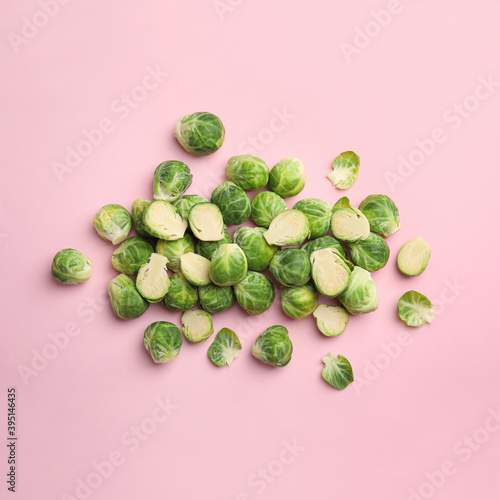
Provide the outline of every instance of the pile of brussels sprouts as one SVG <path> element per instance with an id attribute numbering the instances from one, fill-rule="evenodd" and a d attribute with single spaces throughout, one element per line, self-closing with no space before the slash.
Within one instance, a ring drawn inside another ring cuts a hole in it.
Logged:
<path id="1" fill-rule="evenodd" d="M 193 181 L 190 168 L 181 161 L 166 161 L 157 166 L 153 176 L 153 200 L 137 199 L 129 211 L 121 205 L 109 204 L 97 211 L 93 224 L 99 236 L 117 246 L 110 261 L 119 274 L 108 286 L 111 307 L 117 317 L 126 320 L 141 317 L 152 303 L 159 302 L 170 311 L 182 311 L 182 330 L 171 322 L 157 321 L 148 326 L 144 334 L 144 346 L 156 363 L 170 362 L 179 354 L 184 338 L 191 342 L 206 342 L 214 332 L 212 315 L 228 310 L 237 303 L 249 315 L 263 314 L 275 300 L 275 283 L 279 286 L 282 311 L 291 318 L 301 319 L 313 314 L 319 331 L 325 336 L 334 337 L 344 333 L 350 314 L 363 314 L 377 310 L 379 298 L 371 273 L 385 267 L 390 253 L 386 239 L 401 228 L 399 213 L 393 201 L 385 195 L 369 195 L 356 209 L 344 195 L 334 204 L 315 198 L 301 199 L 289 210 L 284 198 L 297 195 L 305 187 L 306 175 L 304 164 L 296 158 L 285 158 L 270 170 L 262 159 L 248 155 L 232 156 L 225 165 L 228 181 L 215 188 L 209 201 L 198 194 L 184 194 Z M 224 128 L 219 118 L 209 113 L 195 113 L 180 118 L 174 134 L 187 151 L 199 156 L 210 154 L 220 148 L 224 139 Z M 286 366 L 291 360 L 293 348 L 287 328 L 275 324 L 257 336 L 251 353 L 263 363 L 277 367 Z M 64 284 L 82 283 L 90 278 L 92 262 L 77 250 L 65 249 L 57 253 L 52 264 L 52 275 Z M 420 236 L 406 243 L 398 253 L 397 266 L 404 275 L 415 276 L 424 272 L 430 257 L 430 246 Z M 398 302 L 399 317 L 410 326 L 420 326 L 433 320 L 432 303 L 417 291 L 407 291 Z M 208 349 L 208 356 L 216 366 L 230 365 L 242 347 L 236 332 L 222 327 Z M 339 190 L 349 188 L 357 180 L 360 157 L 348 150 L 335 159 L 328 177 Z M 331 353 L 324 357 L 323 379 L 341 390 L 353 381 L 352 367 L 345 357 Z M 231 235 L 226 228 L 246 223 L 250 218 L 256 226 L 241 226 Z M 337 301 L 318 305 L 318 294 Z M 250 200 L 246 191 L 259 191 Z M 128 236 L 133 227 L 138 236 Z"/>

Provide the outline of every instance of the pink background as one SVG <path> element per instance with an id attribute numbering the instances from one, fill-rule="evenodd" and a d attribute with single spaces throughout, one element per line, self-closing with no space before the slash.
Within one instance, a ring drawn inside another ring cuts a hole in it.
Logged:
<path id="1" fill-rule="evenodd" d="M 499 82 L 499 2 L 492 0 L 335 1 L 221 0 L 122 2 L 72 1 L 53 12 L 49 21 L 20 43 L 25 20 L 47 21 L 37 1 L 5 2 L 1 20 L 3 77 L 0 84 L 2 164 L 0 184 L 2 294 L 1 388 L 18 387 L 18 499 L 83 498 L 77 481 L 91 479 L 91 499 L 271 499 L 336 498 L 361 500 L 422 498 L 494 500 L 500 496 L 498 468 L 500 432 L 489 415 L 499 409 L 498 240 L 498 175 L 499 83 L 477 89 L 482 78 Z M 331 340 L 318 333 L 312 317 L 296 322 L 283 315 L 277 302 L 264 315 L 250 319 L 238 307 L 214 317 L 215 328 L 230 327 L 242 336 L 243 350 L 230 368 L 216 368 L 205 355 L 209 344 L 184 345 L 180 356 L 168 366 L 154 365 L 142 348 L 144 327 L 162 318 L 179 324 L 181 315 L 153 305 L 142 318 L 127 322 L 115 319 L 103 292 L 116 273 L 109 262 L 113 247 L 97 237 L 92 226 L 93 215 L 105 203 L 119 203 L 129 207 L 135 198 L 152 196 L 152 172 L 159 162 L 177 158 L 189 164 L 196 178 L 188 192 L 206 195 L 224 179 L 224 164 L 230 156 L 248 150 L 248 137 L 259 137 L 256 152 L 271 166 L 285 156 L 301 157 L 308 171 L 305 191 L 286 202 L 291 206 L 301 197 L 318 196 L 334 203 L 341 195 L 325 178 L 335 155 L 352 148 L 361 156 L 360 177 L 347 194 L 356 205 L 370 193 L 388 193 L 399 207 L 404 227 L 388 241 L 393 252 L 386 268 L 373 274 L 381 297 L 378 312 L 351 318 L 345 334 Z M 206 109 L 220 116 L 228 130 L 223 148 L 209 158 L 196 158 L 183 151 L 172 136 L 180 115 Z M 277 322 L 288 327 L 294 346 L 293 360 L 284 370 L 260 365 L 249 353 L 255 336 Z M 78 287 L 62 287 L 50 277 L 50 261 L 59 248 L 77 247 L 94 262 L 92 280 Z M 396 318 L 396 299 L 412 288 L 433 298 L 438 316 L 430 328 L 410 330 Z M 394 266 L 400 245 L 420 234 L 434 249 L 427 271 L 418 278 L 403 278 Z M 358 382 L 340 393 L 321 380 L 321 358 L 330 351 L 350 359 Z M 76 168 L 58 178 L 52 168 L 85 138 L 82 131 L 94 129 L 107 118 L 108 132 Z M 148 66 L 169 74 L 146 93 L 136 88 L 133 109 L 119 102 L 148 74 Z M 53 358 L 24 381 L 18 372 L 42 352 Z M 80 332 L 54 353 L 50 336 L 73 326 Z M 155 424 L 157 397 L 178 405 L 166 421 Z M 421 163 L 390 186 L 389 174 L 397 174 L 401 155 Z M 107 479 L 97 475 L 93 464 L 109 460 L 109 455 L 122 457 Z M 414 141 L 439 138 L 424 161 Z M 134 425 L 149 431 L 139 445 L 130 439 Z M 347 58 L 341 44 L 354 44 L 356 35 L 357 53 Z M 277 111 L 290 115 L 283 125 L 273 119 Z M 1 470 L 7 472 L 5 447 L 2 443 Z M 296 456 L 285 451 L 284 441 L 297 447 Z M 393 10 L 375 17 L 372 11 Z M 5 394 L 0 409 L 7 411 Z"/>

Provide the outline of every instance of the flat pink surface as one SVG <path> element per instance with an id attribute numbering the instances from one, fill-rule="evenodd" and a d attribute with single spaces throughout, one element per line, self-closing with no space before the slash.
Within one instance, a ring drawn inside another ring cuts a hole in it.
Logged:
<path id="1" fill-rule="evenodd" d="M 388 500 L 428 498 L 462 500 L 499 498 L 500 407 L 498 226 L 500 73 L 498 64 L 500 5 L 496 0 L 364 0 L 355 2 L 254 0 L 113 2 L 45 0 L 47 15 L 40 0 L 5 4 L 1 18 L 3 77 L 0 84 L 2 162 L 0 188 L 2 287 L 1 436 L 6 437 L 7 387 L 17 386 L 17 498 L 27 499 L 287 499 L 322 498 Z M 333 203 L 342 195 L 325 178 L 335 155 L 350 148 L 361 156 L 360 178 L 347 194 L 356 205 L 370 193 L 387 193 L 398 204 L 404 228 L 388 240 L 393 254 L 386 268 L 374 273 L 381 303 L 376 313 L 351 318 L 346 332 L 336 339 L 321 336 L 312 317 L 296 322 L 283 315 L 277 302 L 262 316 L 250 318 L 238 307 L 214 317 L 215 328 L 232 327 L 242 338 L 243 350 L 230 368 L 216 368 L 206 356 L 208 344 L 184 345 L 180 356 L 169 365 L 154 365 L 142 349 L 144 327 L 157 319 L 180 323 L 180 315 L 155 304 L 138 320 L 126 322 L 114 318 L 104 291 L 116 273 L 109 262 L 113 247 L 96 235 L 91 222 L 96 211 L 107 202 L 130 206 L 136 197 L 152 198 L 152 171 L 162 160 L 179 159 L 189 164 L 196 179 L 188 192 L 207 196 L 224 179 L 225 160 L 240 152 L 256 153 L 272 165 L 287 155 L 301 158 L 307 167 L 307 186 L 299 196 L 286 201 L 290 207 L 301 197 L 319 196 Z M 196 158 L 183 151 L 172 136 L 180 115 L 206 109 L 220 116 L 228 130 L 223 148 L 209 158 Z M 249 353 L 256 335 L 278 322 L 288 327 L 294 346 L 293 361 L 283 370 L 259 364 Z M 66 287 L 54 282 L 49 271 L 53 254 L 63 247 L 77 247 L 94 261 L 92 279 L 82 286 Z M 410 329 L 398 320 L 395 310 L 398 298 L 408 289 L 417 289 L 435 301 L 437 318 L 430 328 Z M 424 275 L 404 279 L 394 265 L 401 244 L 419 235 L 431 243 L 434 252 Z M 321 380 L 321 358 L 331 351 L 351 360 L 357 382 L 340 393 Z M 77 165 L 56 176 L 54 162 L 65 163 L 69 148 L 79 148 L 86 155 Z M 92 133 L 95 144 L 85 150 L 85 133 L 102 126 L 106 133 Z M 0 456 L 2 476 L 8 471 L 5 441 Z M 10 498 L 3 480 L 0 497 Z"/>

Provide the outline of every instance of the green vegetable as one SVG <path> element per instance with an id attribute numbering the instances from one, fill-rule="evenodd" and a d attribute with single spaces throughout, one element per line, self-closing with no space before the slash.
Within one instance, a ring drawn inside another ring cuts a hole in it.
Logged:
<path id="1" fill-rule="evenodd" d="M 212 283 L 208 285 L 199 287 L 198 291 L 199 295 L 200 305 L 203 309 L 212 314 L 220 313 L 229 309 L 235 304 L 236 300 L 235 294 L 232 287 L 228 286 L 219 286 Z"/>
<path id="2" fill-rule="evenodd" d="M 341 390 L 345 388 L 354 381 L 354 377 L 351 365 L 347 359 L 340 355 L 336 356 L 332 353 L 330 353 L 322 359 L 324 366 L 322 372 L 322 376 L 324 380 L 337 389 Z"/>
<path id="3" fill-rule="evenodd" d="M 137 290 L 134 281 L 125 274 L 121 274 L 113 279 L 108 286 L 108 293 L 113 311 L 117 317 L 126 320 L 135 319 L 143 315 L 150 305 L 140 294 Z"/>
<path id="4" fill-rule="evenodd" d="M 152 253 L 148 262 L 142 266 L 137 273 L 136 286 L 140 294 L 147 300 L 152 303 L 159 302 L 163 299 L 167 292 L 170 284 L 170 280 L 167 271 L 168 259 L 165 257 L 157 253 Z"/>
<path id="5" fill-rule="evenodd" d="M 369 271 L 375 271 L 381 269 L 387 264 L 389 258 L 390 252 L 389 246 L 383 238 L 377 234 L 371 232 L 369 236 L 366 240 L 361 240 L 356 243 L 348 243 L 352 260 L 355 264 Z"/>
<path id="6" fill-rule="evenodd" d="M 188 221 L 189 214 L 192 207 L 200 203 L 206 203 L 209 201 L 202 196 L 195 194 L 190 195 L 184 195 L 174 202 L 173 201 L 173 205 L 179 215 L 183 220 Z"/>
<path id="7" fill-rule="evenodd" d="M 157 242 L 155 251 L 168 259 L 167 268 L 175 272 L 180 272 L 180 258 L 183 254 L 195 251 L 195 245 L 193 237 L 186 232 L 183 237 L 176 240 L 171 240 L 169 241 L 160 239 Z"/>
<path id="8" fill-rule="evenodd" d="M 339 189 L 347 189 L 351 187 L 357 179 L 360 165 L 360 159 L 358 155 L 351 151 L 347 151 L 340 154 L 334 161 L 332 165 L 332 171 L 326 176 L 331 181 L 333 185 Z"/>
<path id="9" fill-rule="evenodd" d="M 151 201 L 143 199 L 138 199 L 133 202 L 131 209 L 131 214 L 133 223 L 137 233 L 140 236 L 147 238 L 151 236 L 146 230 L 143 223 L 143 217 L 144 213 L 147 208 L 151 203 Z"/>
<path id="10" fill-rule="evenodd" d="M 259 190 L 265 187 L 269 178 L 269 169 L 266 163 L 261 159 L 254 156 L 247 155 L 231 156 L 226 166 L 226 174 L 229 180 L 233 182 L 237 185 L 246 190 Z"/>
<path id="11" fill-rule="evenodd" d="M 281 289 L 281 306 L 285 314 L 295 319 L 301 319 L 306 317 L 313 313 L 317 306 L 318 302 L 318 296 L 314 287 L 309 284 L 301 286 L 288 287 L 282 286 Z"/>
<path id="12" fill-rule="evenodd" d="M 338 240 L 349 242 L 356 242 L 367 239 L 370 233 L 370 226 L 368 221 L 364 214 L 359 210 L 351 206 L 348 197 L 343 197 L 334 204 L 331 225 L 333 234 Z"/>
<path id="13" fill-rule="evenodd" d="M 196 253 L 210 260 L 215 250 L 219 248 L 222 244 L 229 243 L 233 243 L 232 239 L 227 230 L 224 227 L 223 234 L 224 234 L 223 238 L 217 241 L 198 241 L 196 248 Z"/>
<path id="14" fill-rule="evenodd" d="M 93 222 L 94 227 L 101 238 L 108 240 L 114 245 L 118 244 L 126 239 L 132 227 L 132 219 L 128 211 L 123 206 L 116 204 L 110 204 L 101 208 L 97 213 Z"/>
<path id="15" fill-rule="evenodd" d="M 182 330 L 186 339 L 190 342 L 196 343 L 206 341 L 211 336 L 214 331 L 213 323 L 211 315 L 207 312 L 202 310 L 185 311 L 181 319 L 183 328 Z"/>
<path id="16" fill-rule="evenodd" d="M 276 325 L 270 327 L 258 336 L 252 347 L 252 355 L 262 362 L 271 366 L 280 367 L 284 367 L 290 362 L 292 354 L 293 347 L 286 328 L 280 325 Z"/>
<path id="17" fill-rule="evenodd" d="M 338 336 L 344 332 L 348 322 L 349 317 L 347 312 L 343 307 L 321 304 L 315 310 L 313 314 L 316 321 L 317 326 L 321 333 L 328 337 Z"/>
<path id="18" fill-rule="evenodd" d="M 304 164 L 299 160 L 295 158 L 285 158 L 278 163 L 271 169 L 269 177 L 269 186 L 272 191 L 283 197 L 291 197 L 297 195 L 304 188 L 306 180 L 306 176 Z"/>
<path id="19" fill-rule="evenodd" d="M 183 148 L 187 151 L 197 156 L 203 156 L 212 154 L 222 146 L 225 135 L 225 129 L 220 119 L 213 114 L 206 112 L 198 112 L 181 117 L 177 123 L 175 131 L 175 136 Z"/>
<path id="20" fill-rule="evenodd" d="M 174 311 L 185 311 L 194 308 L 198 299 L 198 292 L 197 288 L 191 285 L 181 273 L 176 273 L 171 277 L 168 291 L 163 300 L 163 305 Z"/>
<path id="21" fill-rule="evenodd" d="M 210 262 L 211 261 L 193 252 L 189 252 L 180 256 L 180 262 L 181 272 L 190 284 L 197 286 L 207 285 L 211 282 L 209 274 Z"/>
<path id="22" fill-rule="evenodd" d="M 249 218 L 251 211 L 251 202 L 243 189 L 230 181 L 228 181 L 215 188 L 211 196 L 211 202 L 218 206 L 223 216 L 224 223 L 228 225 L 238 225 L 243 223 Z"/>
<path id="23" fill-rule="evenodd" d="M 278 248 L 274 245 L 269 245 L 263 235 L 266 230 L 266 228 L 242 226 L 234 234 L 234 241 L 243 251 L 247 259 L 248 269 L 254 271 L 264 271 L 269 265 Z"/>
<path id="24" fill-rule="evenodd" d="M 209 270 L 209 275 L 213 283 L 220 286 L 230 286 L 236 284 L 244 278 L 248 270 L 246 258 L 242 249 L 237 244 L 223 244 L 213 253 Z"/>
<path id="25" fill-rule="evenodd" d="M 167 161 L 160 164 L 155 170 L 153 178 L 154 200 L 164 200 L 169 202 L 173 202 L 179 199 L 182 195 L 192 183 L 192 177 L 189 167 L 180 161 Z"/>
<path id="26" fill-rule="evenodd" d="M 143 216 L 144 229 L 154 237 L 169 241 L 179 239 L 183 237 L 187 228 L 187 224 L 177 213 L 173 205 L 166 201 L 162 200 L 158 200 L 151 203 L 146 209 Z"/>
<path id="27" fill-rule="evenodd" d="M 362 314 L 371 312 L 377 309 L 379 301 L 375 284 L 369 272 L 359 267 L 354 267 L 347 287 L 339 296 L 339 300 L 349 313 L 354 314 Z"/>
<path id="28" fill-rule="evenodd" d="M 287 286 L 301 286 L 308 282 L 311 276 L 311 265 L 308 257 L 305 251 L 297 248 L 286 248 L 277 251 L 270 264 L 270 270 L 274 278 L 281 284 Z"/>
<path id="29" fill-rule="evenodd" d="M 237 357 L 242 347 L 241 343 L 235 332 L 227 328 L 222 328 L 217 334 L 213 342 L 208 350 L 208 356 L 215 365 L 221 367 L 225 365 L 231 365 L 232 361 Z"/>
<path id="30" fill-rule="evenodd" d="M 347 289 L 353 267 L 351 263 L 344 259 L 336 249 L 332 248 L 325 248 L 312 253 L 310 258 L 312 269 L 312 277 L 318 291 L 323 295 L 327 297 L 335 297 Z"/>
<path id="31" fill-rule="evenodd" d="M 151 356 L 155 363 L 164 363 L 171 362 L 180 352 L 183 341 L 180 329 L 175 325 L 169 322 L 159 321 L 149 325 L 146 329 L 144 335 L 144 345 L 146 350 Z"/>
<path id="32" fill-rule="evenodd" d="M 340 242 L 332 236 L 326 235 L 307 242 L 301 247 L 308 255 L 310 257 L 312 253 L 318 250 L 326 248 L 333 248 L 337 250 L 347 260 L 347 253 Z"/>
<path id="33" fill-rule="evenodd" d="M 287 209 L 285 201 L 277 194 L 271 191 L 263 191 L 256 194 L 251 203 L 251 216 L 256 225 L 268 228 L 274 218 L 279 214 Z"/>
<path id="34" fill-rule="evenodd" d="M 112 265 L 118 272 L 130 275 L 135 275 L 143 265 L 147 262 L 154 250 L 153 246 L 145 239 L 139 236 L 135 236 L 127 239 L 112 253 Z"/>
<path id="35" fill-rule="evenodd" d="M 219 209 L 215 204 L 206 202 L 208 203 L 200 203 L 193 206 L 189 214 L 189 226 L 195 237 L 202 241 L 219 241 L 224 238 L 224 224 L 222 215 Z"/>
<path id="36" fill-rule="evenodd" d="M 298 201 L 293 208 L 299 210 L 305 214 L 308 220 L 310 232 L 310 238 L 317 238 L 325 235 L 330 230 L 331 224 L 332 211 L 333 207 L 323 200 L 314 198 L 309 198 Z"/>
<path id="37" fill-rule="evenodd" d="M 428 264 L 431 254 L 431 246 L 420 237 L 418 237 L 405 243 L 399 252 L 397 258 L 397 264 L 400 271 L 404 274 L 410 276 L 418 276 L 424 272 Z"/>
<path id="38" fill-rule="evenodd" d="M 398 209 L 393 201 L 386 195 L 370 195 L 362 201 L 359 207 L 368 220 L 370 225 L 370 230 L 375 233 L 380 234 L 385 237 L 389 237 L 400 229 L 401 225 Z"/>
<path id="39" fill-rule="evenodd" d="M 263 234 L 269 245 L 286 246 L 290 246 L 299 245 L 303 243 L 305 239 L 309 237 L 310 233 L 308 220 L 304 213 L 298 210 L 291 209 L 282 212 L 275 217 L 271 223 L 268 230 Z"/>
<path id="40" fill-rule="evenodd" d="M 434 318 L 433 305 L 427 297 L 420 293 L 412 290 L 405 293 L 398 301 L 398 313 L 401 320 L 411 327 L 419 327 L 432 322 Z"/>
<path id="41" fill-rule="evenodd" d="M 92 261 L 77 250 L 71 249 L 63 249 L 56 254 L 53 259 L 51 271 L 55 279 L 65 284 L 77 284 L 85 282 L 90 278 L 92 267 Z"/>
<path id="42" fill-rule="evenodd" d="M 238 283 L 234 285 L 234 293 L 239 304 L 249 315 L 257 315 L 266 311 L 273 303 L 275 296 L 275 291 L 273 283 L 265 275 L 250 270 L 245 277 Z"/>

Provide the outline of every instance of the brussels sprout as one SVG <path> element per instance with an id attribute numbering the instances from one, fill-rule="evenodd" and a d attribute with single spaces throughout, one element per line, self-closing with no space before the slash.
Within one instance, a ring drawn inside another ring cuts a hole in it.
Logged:
<path id="1" fill-rule="evenodd" d="M 332 353 L 330 353 L 322 359 L 324 366 L 322 372 L 322 376 L 325 381 L 335 388 L 341 390 L 345 388 L 354 381 L 354 377 L 351 365 L 347 359 L 340 355 L 336 356 Z"/>
<path id="2" fill-rule="evenodd" d="M 196 248 L 196 253 L 210 260 L 215 250 L 219 248 L 223 244 L 228 243 L 232 243 L 232 239 L 225 227 L 223 233 L 224 235 L 222 239 L 217 241 L 198 241 Z"/>
<path id="3" fill-rule="evenodd" d="M 275 217 L 271 223 L 268 230 L 263 234 L 269 245 L 286 246 L 301 245 L 305 239 L 309 237 L 310 233 L 308 220 L 304 213 L 298 210 L 291 209 L 282 212 Z"/>
<path id="4" fill-rule="evenodd" d="M 294 287 L 281 286 L 281 307 L 285 314 L 295 319 L 301 319 L 306 317 L 313 313 L 317 306 L 318 302 L 318 296 L 314 287 L 307 283 L 306 285 Z"/>
<path id="5" fill-rule="evenodd" d="M 200 203 L 193 206 L 189 214 L 189 226 L 195 237 L 202 241 L 220 241 L 224 236 L 224 224 L 222 215 L 216 204 L 206 202 L 208 203 Z"/>
<path id="6" fill-rule="evenodd" d="M 110 204 L 101 208 L 97 213 L 93 222 L 94 227 L 101 238 L 108 240 L 114 245 L 118 244 L 126 239 L 132 227 L 132 219 L 128 211 L 123 206 L 116 204 Z"/>
<path id="7" fill-rule="evenodd" d="M 190 234 L 186 233 L 183 237 L 176 240 L 169 241 L 160 239 L 157 242 L 155 251 L 168 259 L 167 268 L 175 272 L 180 272 L 180 257 L 184 254 L 195 250 L 194 238 Z"/>
<path id="8" fill-rule="evenodd" d="M 208 349 L 208 356 L 215 365 L 221 367 L 225 365 L 231 365 L 232 361 L 237 357 L 242 347 L 241 343 L 235 332 L 227 328 L 222 328 L 217 334 L 213 342 Z"/>
<path id="9" fill-rule="evenodd" d="M 414 291 L 408 291 L 398 300 L 398 313 L 401 320 L 411 327 L 417 327 L 425 325 L 426 323 L 430 324 L 434 318 L 433 305 L 429 299 L 421 293 Z"/>
<path id="10" fill-rule="evenodd" d="M 348 256 L 346 251 L 342 245 L 338 240 L 331 236 L 326 235 L 307 242 L 301 247 L 308 255 L 310 257 L 312 253 L 318 250 L 325 248 L 335 248 L 346 260 Z"/>
<path id="11" fill-rule="evenodd" d="M 248 270 L 246 258 L 242 249 L 237 244 L 223 244 L 213 253 L 209 271 L 209 275 L 213 283 L 220 286 L 230 286 L 236 284 L 244 278 Z"/>
<path id="12" fill-rule="evenodd" d="M 135 275 L 143 265 L 147 262 L 154 250 L 153 246 L 145 239 L 139 236 L 135 236 L 127 239 L 112 253 L 112 265 L 118 272 L 130 275 Z"/>
<path id="13" fill-rule="evenodd" d="M 301 286 L 308 282 L 311 276 L 311 265 L 306 252 L 298 248 L 286 248 L 277 251 L 270 264 L 270 270 L 274 278 L 281 284 L 287 286 Z"/>
<path id="14" fill-rule="evenodd" d="M 339 189 L 346 189 L 351 187 L 357 179 L 360 165 L 360 159 L 358 155 L 350 150 L 342 153 L 333 161 L 332 170 L 326 177 L 331 181 L 333 185 Z"/>
<path id="15" fill-rule="evenodd" d="M 272 191 L 283 197 L 289 197 L 294 196 L 301 192 L 305 185 L 306 179 L 305 167 L 299 159 L 293 158 L 285 158 L 278 163 L 271 169 L 269 177 L 269 186 Z"/>
<path id="16" fill-rule="evenodd" d="M 348 197 L 343 197 L 334 205 L 331 225 L 333 234 L 338 240 L 349 242 L 355 242 L 367 239 L 370 233 L 370 226 L 368 220 L 362 212 L 351 206 Z"/>
<path id="17" fill-rule="evenodd" d="M 401 225 L 398 209 L 392 200 L 387 195 L 370 195 L 362 201 L 359 207 L 368 220 L 370 225 L 370 230 L 375 233 L 380 234 L 385 237 L 389 237 L 400 229 Z"/>
<path id="18" fill-rule="evenodd" d="M 139 235 L 147 238 L 151 236 L 146 230 L 144 226 L 143 219 L 144 212 L 151 203 L 151 201 L 143 199 L 138 199 L 133 202 L 131 209 L 132 220 L 137 233 Z"/>
<path id="19" fill-rule="evenodd" d="M 405 243 L 399 252 L 397 258 L 397 264 L 400 271 L 404 274 L 410 276 L 418 276 L 424 272 L 428 264 L 431 254 L 431 246 L 420 237 L 418 237 Z"/>
<path id="20" fill-rule="evenodd" d="M 92 266 L 92 261 L 77 250 L 71 249 L 62 249 L 54 256 L 51 270 L 53 277 L 62 283 L 67 284 L 77 284 L 85 282 L 90 278 Z"/>
<path id="21" fill-rule="evenodd" d="M 255 227 L 255 228 L 243 226 L 238 229 L 234 234 L 234 241 L 244 252 L 246 256 L 249 270 L 256 271 L 262 271 L 268 267 L 278 248 L 273 245 L 269 245 L 263 235 L 266 230 L 265 228 Z"/>
<path id="22" fill-rule="evenodd" d="M 144 345 L 146 350 L 151 356 L 155 363 L 164 363 L 171 362 L 180 352 L 183 341 L 180 329 L 175 325 L 169 322 L 161 321 L 150 324 L 146 329 L 144 335 Z"/>
<path id="23" fill-rule="evenodd" d="M 314 198 L 309 198 L 298 201 L 293 208 L 299 210 L 305 214 L 308 220 L 310 232 L 310 238 L 317 238 L 325 235 L 330 230 L 331 224 L 332 211 L 333 206 L 322 200 Z"/>
<path id="24" fill-rule="evenodd" d="M 343 258 L 337 250 L 333 248 L 323 248 L 312 253 L 310 259 L 312 270 L 312 277 L 318 291 L 323 295 L 327 297 L 336 297 L 347 288 L 353 265 Z"/>
<path id="25" fill-rule="evenodd" d="M 144 228 L 148 233 L 157 238 L 169 241 L 182 238 L 187 228 L 187 222 L 181 219 L 173 206 L 169 202 L 162 200 L 158 200 L 151 203 L 147 208 L 144 214 L 143 219 Z"/>
<path id="26" fill-rule="evenodd" d="M 230 181 L 228 181 L 215 188 L 211 196 L 211 202 L 218 206 L 223 216 L 224 223 L 228 225 L 238 225 L 243 223 L 249 218 L 251 211 L 251 202 L 243 189 Z"/>
<path id="27" fill-rule="evenodd" d="M 252 347 L 252 355 L 265 364 L 277 367 L 284 367 L 290 362 L 292 354 L 293 347 L 286 328 L 280 325 L 274 325 L 267 329 L 257 337 Z"/>
<path id="28" fill-rule="evenodd" d="M 389 258 L 390 252 L 389 246 L 383 238 L 377 234 L 371 232 L 369 236 L 366 240 L 362 240 L 355 243 L 348 243 L 352 260 L 355 264 L 369 271 L 376 271 L 384 267 L 387 263 Z"/>
<path id="29" fill-rule="evenodd" d="M 196 343 L 206 341 L 211 336 L 214 331 L 212 317 L 208 312 L 201 310 L 192 310 L 190 311 L 186 311 L 182 316 L 181 320 L 183 328 L 182 330 L 186 339 L 190 342 Z"/>
<path id="30" fill-rule="evenodd" d="M 191 185 L 193 177 L 188 166 L 180 161 L 164 161 L 155 170 L 153 178 L 154 200 L 164 200 L 170 202 L 176 201 L 187 189 Z"/>
<path id="31" fill-rule="evenodd" d="M 233 182 L 237 185 L 246 190 L 259 190 L 265 187 L 269 178 L 269 169 L 266 163 L 261 159 L 254 156 L 247 155 L 231 156 L 226 166 L 226 174 L 229 180 Z"/>
<path id="32" fill-rule="evenodd" d="M 265 275 L 250 270 L 245 277 L 238 283 L 234 285 L 234 293 L 239 304 L 249 315 L 257 315 L 266 311 L 273 303 L 275 296 L 275 291 L 273 283 Z"/>
<path id="33" fill-rule="evenodd" d="M 198 292 L 197 288 L 191 285 L 181 273 L 176 273 L 171 277 L 168 291 L 163 300 L 163 305 L 174 311 L 185 311 L 191 309 L 196 305 L 198 298 Z"/>
<path id="34" fill-rule="evenodd" d="M 349 316 L 347 312 L 343 307 L 321 304 L 315 310 L 313 314 L 316 321 L 317 326 L 321 333 L 328 337 L 338 336 L 344 332 L 347 325 Z"/>
<path id="35" fill-rule="evenodd" d="M 188 281 L 191 285 L 200 286 L 207 285 L 211 282 L 209 274 L 210 262 L 211 261 L 193 252 L 189 252 L 180 256 L 180 265 L 182 274 Z"/>
<path id="36" fill-rule="evenodd" d="M 349 313 L 354 314 L 362 314 L 371 312 L 377 309 L 379 301 L 375 283 L 371 277 L 371 273 L 361 268 L 356 266 L 352 272 L 347 288 L 339 295 L 339 300 Z"/>
<path id="37" fill-rule="evenodd" d="M 212 154 L 222 146 L 225 135 L 225 129 L 220 119 L 213 114 L 206 112 L 198 112 L 181 117 L 177 123 L 175 131 L 175 136 L 183 148 L 187 151 L 197 156 L 203 156 Z"/>
<path id="38" fill-rule="evenodd" d="M 198 288 L 200 305 L 203 309 L 212 314 L 220 313 L 229 309 L 235 304 L 236 300 L 235 294 L 232 287 L 226 286 L 219 286 L 212 283 L 208 285 L 204 286 Z"/>
<path id="39" fill-rule="evenodd" d="M 201 196 L 196 194 L 190 195 L 184 195 L 173 203 L 173 205 L 179 215 L 183 220 L 188 221 L 189 214 L 192 207 L 200 203 L 207 203 L 208 201 L 207 199 Z"/>
<path id="40" fill-rule="evenodd" d="M 108 293 L 113 311 L 117 317 L 126 320 L 135 319 L 143 315 L 150 305 L 140 294 L 137 290 L 134 281 L 125 274 L 121 274 L 113 279 L 108 286 Z"/>
<path id="41" fill-rule="evenodd" d="M 140 268 L 137 274 L 136 285 L 138 291 L 145 299 L 152 303 L 159 302 L 163 299 L 167 292 L 170 284 L 170 280 L 167 271 L 167 267 L 168 259 L 165 257 L 157 253 L 152 253 L 149 261 Z"/>
<path id="42" fill-rule="evenodd" d="M 274 218 L 279 214 L 287 209 L 285 201 L 277 194 L 271 191 L 263 191 L 255 195 L 251 203 L 251 216 L 256 225 L 268 228 Z"/>

